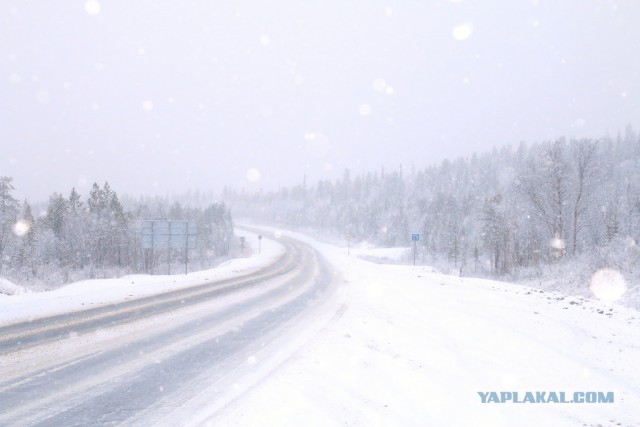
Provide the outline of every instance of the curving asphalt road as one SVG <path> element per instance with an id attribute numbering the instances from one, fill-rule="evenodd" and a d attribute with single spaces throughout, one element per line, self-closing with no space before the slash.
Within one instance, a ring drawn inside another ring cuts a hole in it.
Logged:
<path id="1" fill-rule="evenodd" d="M 272 336 L 286 334 L 286 324 L 296 319 L 305 309 L 322 300 L 330 290 L 332 274 L 323 258 L 308 245 L 290 238 L 276 239 L 287 248 L 284 255 L 261 271 L 240 277 L 205 283 L 189 288 L 79 312 L 44 318 L 0 328 L 0 426 L 42 425 L 47 426 L 76 426 L 129 424 L 146 425 L 170 412 L 204 388 L 232 375 L 240 375 L 247 359 L 244 355 L 269 345 Z"/>

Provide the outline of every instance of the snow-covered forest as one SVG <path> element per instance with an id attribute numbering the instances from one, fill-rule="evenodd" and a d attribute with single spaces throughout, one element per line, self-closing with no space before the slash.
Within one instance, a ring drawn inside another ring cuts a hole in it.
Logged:
<path id="1" fill-rule="evenodd" d="M 636 274 L 640 253 L 637 244 L 640 234 L 640 138 L 629 126 L 624 134 L 613 138 L 570 140 L 563 139 L 530 145 L 523 143 L 419 169 L 380 170 L 353 176 L 348 169 L 341 180 L 309 184 L 305 180 L 294 187 L 251 195 L 227 189 L 223 196 L 235 214 L 298 228 L 313 227 L 334 238 L 351 243 L 366 241 L 385 246 L 411 246 L 411 233 L 420 233 L 418 262 L 429 264 L 445 264 L 463 275 L 509 275 L 513 278 L 535 278 L 551 270 L 568 267 L 575 280 L 604 266 L 615 267 L 630 275 Z M 425 150 L 416 162 L 429 158 Z"/>
<path id="2" fill-rule="evenodd" d="M 3 276 L 20 283 L 39 281 L 57 284 L 84 277 L 104 277 L 112 273 L 151 272 L 160 263 L 166 263 L 166 253 L 142 249 L 140 226 L 141 219 L 189 219 L 198 221 L 199 241 L 191 260 L 204 267 L 229 251 L 233 234 L 231 210 L 235 216 L 291 228 L 311 229 L 347 244 L 368 243 L 388 247 L 410 247 L 412 233 L 420 233 L 417 263 L 441 266 L 462 275 L 508 277 L 515 280 L 542 281 L 551 278 L 564 287 L 582 287 L 594 271 L 607 267 L 620 271 L 633 283 L 638 282 L 640 223 L 640 137 L 629 127 L 624 134 L 613 138 L 550 141 L 530 145 L 522 143 L 419 169 L 413 167 L 364 173 L 354 176 L 346 169 L 341 180 L 302 183 L 276 191 L 252 193 L 226 188 L 221 198 L 226 203 L 208 203 L 200 193 L 186 195 L 172 203 L 163 198 L 126 199 L 127 211 L 108 183 L 93 186 L 85 202 L 75 188 L 67 195 L 52 193 L 47 206 L 35 214 L 27 201 L 20 202 L 12 196 L 13 180 L 9 177 L 0 178 L 1 225 L 0 236 L 0 266 Z M 174 262 L 182 262 L 182 252 L 174 251 Z"/>
<path id="3" fill-rule="evenodd" d="M 0 176 L 0 275 L 27 287 L 47 287 L 85 278 L 110 277 L 120 274 L 157 272 L 161 265 L 166 265 L 170 256 L 172 262 L 184 263 L 184 251 L 142 249 L 140 221 L 146 219 L 184 219 L 196 221 L 199 232 L 197 247 L 189 256 L 189 262 L 200 268 L 211 266 L 215 261 L 228 253 L 233 234 L 233 226 L 229 210 L 223 203 L 211 203 L 205 209 L 183 207 L 179 202 L 169 203 L 165 198 L 143 199 L 128 203 L 132 208 L 126 209 L 115 191 L 106 182 L 102 187 L 94 183 L 85 201 L 74 187 L 67 195 L 53 193 L 42 210 L 33 209 L 28 201 L 21 202 L 13 197 L 14 186 L 13 178 Z"/>

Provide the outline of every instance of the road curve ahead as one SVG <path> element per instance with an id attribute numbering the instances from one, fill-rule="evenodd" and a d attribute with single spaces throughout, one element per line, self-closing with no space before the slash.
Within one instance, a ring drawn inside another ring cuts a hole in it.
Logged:
<path id="1" fill-rule="evenodd" d="M 331 271 L 317 251 L 300 241 L 285 237 L 277 239 L 287 249 L 284 255 L 261 271 L 241 277 L 205 283 L 181 290 L 138 299 L 104 307 L 0 327 L 0 425 L 85 426 L 90 425 L 147 424 L 171 412 L 206 388 L 211 391 L 220 382 L 219 394 L 223 395 L 230 378 L 243 375 L 248 355 L 268 347 L 271 340 L 287 333 L 287 325 L 293 323 L 309 307 L 320 302 L 329 294 L 333 280 Z"/>

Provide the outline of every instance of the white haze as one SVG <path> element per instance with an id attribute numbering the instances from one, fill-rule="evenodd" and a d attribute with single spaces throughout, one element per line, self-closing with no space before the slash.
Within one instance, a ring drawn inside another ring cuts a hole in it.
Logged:
<path id="1" fill-rule="evenodd" d="M 523 140 L 533 142 L 566 137 L 613 135 L 628 125 L 640 128 L 640 25 L 640 3 L 635 0 L 621 1 L 398 1 L 187 1 L 81 1 L 65 2 L 5 0 L 0 3 L 0 176 L 13 176 L 17 197 L 43 201 L 54 191 L 66 193 L 74 186 L 86 197 L 91 183 L 109 181 L 116 192 L 134 194 L 166 194 L 194 189 L 219 191 L 224 185 L 248 189 L 271 188 L 311 180 L 340 177 L 344 167 L 356 171 L 424 165 Z"/>

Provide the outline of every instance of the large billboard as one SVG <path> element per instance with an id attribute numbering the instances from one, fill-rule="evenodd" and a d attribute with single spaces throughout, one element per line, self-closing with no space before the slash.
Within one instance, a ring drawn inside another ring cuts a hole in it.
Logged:
<path id="1" fill-rule="evenodd" d="M 142 246 L 146 249 L 195 249 L 197 244 L 197 225 L 195 221 L 181 220 L 142 220 Z"/>

